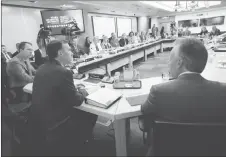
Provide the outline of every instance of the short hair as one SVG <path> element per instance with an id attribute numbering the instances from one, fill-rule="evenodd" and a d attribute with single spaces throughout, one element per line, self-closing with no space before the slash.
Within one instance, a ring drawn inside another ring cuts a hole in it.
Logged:
<path id="1" fill-rule="evenodd" d="M 62 49 L 63 44 L 68 44 L 68 42 L 66 41 L 54 40 L 50 42 L 47 46 L 46 51 L 47 49 L 47 54 L 49 58 L 49 60 L 51 60 L 55 59 L 58 55 L 58 51 L 61 49 Z"/>
<path id="2" fill-rule="evenodd" d="M 134 32 L 132 31 L 130 32 L 129 33 L 129 37 L 132 32 L 134 36 Z"/>
<path id="3" fill-rule="evenodd" d="M 201 73 L 204 69 L 206 65 L 208 57 L 208 53 L 205 47 L 202 42 L 198 39 L 194 38 L 187 38 L 183 39 L 178 39 L 175 44 L 179 46 L 179 56 L 183 58 L 185 66 L 188 71 L 193 72 Z"/>
<path id="4" fill-rule="evenodd" d="M 32 43 L 24 41 L 20 43 L 18 47 L 19 49 L 20 51 L 20 49 L 24 50 L 26 44 L 28 44 L 32 46 Z"/>

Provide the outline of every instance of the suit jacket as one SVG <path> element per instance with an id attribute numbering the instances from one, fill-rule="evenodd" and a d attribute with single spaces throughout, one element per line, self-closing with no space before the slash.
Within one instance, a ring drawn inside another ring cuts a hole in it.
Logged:
<path id="1" fill-rule="evenodd" d="M 32 101 L 32 105 L 30 109 L 30 119 L 39 123 L 44 130 L 53 130 L 65 122 L 69 118 L 73 108 L 73 106 L 79 106 L 83 103 L 84 98 L 82 94 L 78 92 L 74 85 L 72 72 L 63 67 L 58 61 L 55 60 L 51 61 L 47 61 L 44 65 L 40 66 L 36 73 L 33 84 Z"/>
<path id="2" fill-rule="evenodd" d="M 185 30 L 183 33 L 184 36 L 190 36 L 191 35 L 191 31 L 189 30 Z"/>
<path id="3" fill-rule="evenodd" d="M 120 48 L 121 47 L 123 47 L 128 44 L 128 39 L 123 39 L 122 37 L 119 41 Z"/>
<path id="4" fill-rule="evenodd" d="M 111 38 L 111 40 L 109 40 L 110 43 L 112 47 L 118 47 L 119 45 L 119 41 L 116 37 L 115 39 Z"/>
<path id="5" fill-rule="evenodd" d="M 215 32 L 213 31 L 211 31 L 210 36 L 216 36 L 220 35 L 220 30 L 218 29 L 217 28 Z"/>
<path id="6" fill-rule="evenodd" d="M 38 49 L 34 51 L 35 61 L 35 63 L 37 66 L 38 67 L 46 62 L 47 58 L 48 57 L 42 57 L 42 55 L 39 49 Z"/>
<path id="7" fill-rule="evenodd" d="M 151 122 L 153 120 L 158 120 L 178 122 L 226 122 L 226 84 L 221 83 L 207 80 L 198 74 L 183 74 L 175 80 L 165 83 L 157 85 L 152 86 L 149 96 L 145 103 L 142 105 L 141 110 L 144 115 L 147 115 L 146 120 L 146 124 Z"/>
<path id="8" fill-rule="evenodd" d="M 10 88 L 21 87 L 23 87 L 29 83 L 33 82 L 33 75 L 35 74 L 35 70 L 34 69 L 30 63 L 31 62 L 27 61 L 28 65 L 21 61 L 16 57 L 10 60 L 7 65 L 6 70 L 9 80 L 9 84 Z"/>

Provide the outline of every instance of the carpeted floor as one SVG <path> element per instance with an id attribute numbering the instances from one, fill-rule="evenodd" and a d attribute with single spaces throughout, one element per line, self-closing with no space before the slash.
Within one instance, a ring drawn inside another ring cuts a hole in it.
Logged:
<path id="1" fill-rule="evenodd" d="M 95 155 L 98 156 L 115 156 L 115 152 L 114 133 L 113 127 L 111 124 L 109 127 L 103 126 L 99 124 L 96 124 L 94 131 L 94 135 L 97 140 L 95 143 Z M 169 52 L 164 52 L 159 54 L 155 57 L 151 57 L 145 62 L 139 62 L 133 67 L 139 70 L 141 79 L 144 78 L 161 76 L 162 72 L 167 72 L 167 69 L 168 65 L 167 65 L 169 57 Z M 130 121 L 131 136 L 130 143 L 128 147 L 128 155 L 131 156 L 143 156 L 145 155 L 147 151 L 147 147 L 143 144 L 143 140 L 142 133 L 139 128 L 138 123 L 138 118 L 132 118 Z"/>

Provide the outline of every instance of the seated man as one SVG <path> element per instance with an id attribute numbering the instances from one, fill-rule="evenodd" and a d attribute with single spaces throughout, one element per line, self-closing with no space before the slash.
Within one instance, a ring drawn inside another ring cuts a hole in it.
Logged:
<path id="1" fill-rule="evenodd" d="M 97 53 L 102 50 L 102 48 L 99 41 L 99 37 L 95 36 L 94 38 L 93 36 L 93 41 L 90 45 L 90 54 L 94 54 Z"/>
<path id="2" fill-rule="evenodd" d="M 220 35 L 220 31 L 217 27 L 216 29 L 216 26 L 212 26 L 212 32 L 211 30 L 210 35 L 211 37 Z"/>
<path id="3" fill-rule="evenodd" d="M 12 56 L 10 52 L 7 52 L 7 49 L 5 45 L 1 45 L 2 47 L 1 55 L 3 56 L 6 62 L 7 62 L 11 59 L 11 55 Z"/>
<path id="4" fill-rule="evenodd" d="M 125 47 L 123 46 L 128 45 L 128 39 L 126 38 L 126 34 L 124 33 L 123 32 L 122 37 L 119 41 L 120 48 L 121 47 Z"/>
<path id="5" fill-rule="evenodd" d="M 119 47 L 119 40 L 117 38 L 115 33 L 113 33 L 112 32 L 111 37 L 109 41 L 112 47 Z"/>
<path id="6" fill-rule="evenodd" d="M 186 27 L 186 29 L 183 33 L 183 36 L 190 36 L 191 34 L 191 30 L 190 32 L 189 27 Z"/>
<path id="7" fill-rule="evenodd" d="M 153 85 L 150 91 L 149 97 L 146 101 L 141 107 L 141 111 L 144 115 L 144 122 L 147 127 L 154 120 L 159 120 L 177 122 L 189 122 L 193 123 L 198 122 L 202 123 L 203 122 L 226 122 L 226 84 L 221 83 L 207 80 L 200 75 L 206 66 L 208 55 L 207 51 L 205 47 L 200 40 L 192 38 L 185 38 L 177 41 L 172 51 L 170 56 L 169 67 L 171 76 L 176 79 L 171 81 L 157 85 Z"/>
<path id="8" fill-rule="evenodd" d="M 6 69 L 9 81 L 9 87 L 16 93 L 16 97 L 15 98 L 11 103 L 19 103 L 24 102 L 28 100 L 27 93 L 26 95 L 23 91 L 23 87 L 29 83 L 33 82 L 35 71 L 35 70 L 30 63 L 29 59 L 32 54 L 33 51 L 32 44 L 28 42 L 21 42 L 19 46 L 19 53 L 13 58 L 8 62 L 7 67 Z"/>
<path id="9" fill-rule="evenodd" d="M 82 150 L 81 147 L 85 140 L 89 139 L 92 134 L 93 128 L 97 120 L 97 116 L 81 111 L 72 107 L 74 106 L 79 106 L 83 103 L 85 98 L 88 94 L 84 89 L 80 88 L 76 89 L 74 85 L 72 72 L 63 66 L 71 63 L 73 59 L 71 49 L 67 42 L 53 40 L 47 46 L 47 53 L 49 60 L 41 66 L 37 71 L 33 85 L 32 102 L 28 123 L 30 130 L 29 142 L 31 142 L 31 151 L 32 155 L 57 155 L 64 156 L 75 155 L 76 151 Z"/>

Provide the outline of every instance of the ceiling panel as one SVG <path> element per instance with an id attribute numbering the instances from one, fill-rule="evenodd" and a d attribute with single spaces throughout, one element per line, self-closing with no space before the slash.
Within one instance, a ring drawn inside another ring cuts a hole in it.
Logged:
<path id="1" fill-rule="evenodd" d="M 124 15 L 131 16 L 165 16 L 178 14 L 179 13 L 165 11 L 140 2 L 141 1 L 89 1 L 85 0 L 81 1 L 65 0 L 39 0 L 35 1 L 7 0 L 2 0 L 2 4 L 7 4 L 25 6 L 29 6 L 45 8 L 69 9 L 83 9 L 89 12 L 103 13 L 110 14 Z M 222 0 L 222 3 L 220 7 L 222 7 L 226 6 L 226 2 Z M 200 10 L 204 10 L 206 9 L 202 9 Z"/>

